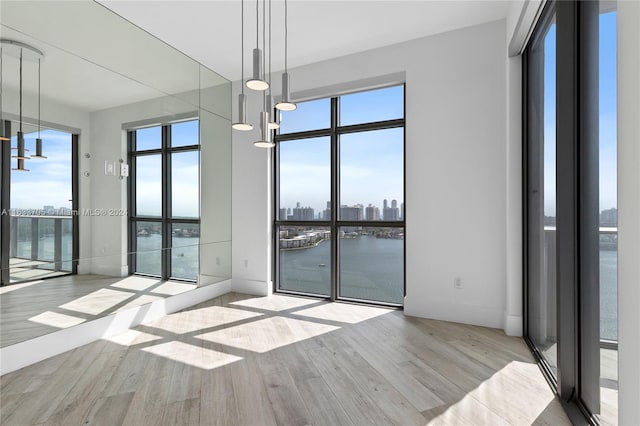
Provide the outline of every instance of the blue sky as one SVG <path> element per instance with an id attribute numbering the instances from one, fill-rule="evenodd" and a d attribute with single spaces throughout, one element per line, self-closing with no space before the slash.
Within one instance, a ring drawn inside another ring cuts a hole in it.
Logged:
<path id="1" fill-rule="evenodd" d="M 12 180 L 10 205 L 14 208 L 33 209 L 40 209 L 47 204 L 58 208 L 62 207 L 71 208 L 72 191 L 71 186 L 71 134 L 53 130 L 41 130 L 41 136 L 43 143 L 43 155 L 47 156 L 47 159 L 37 159 L 25 160 L 25 168 L 31 170 L 27 172 L 21 172 L 12 170 L 11 175 Z M 25 147 L 30 150 L 26 154 L 35 155 L 35 140 L 37 132 L 25 134 Z M 16 147 L 16 139 L 14 136 L 11 141 L 12 147 Z M 12 168 L 16 168 L 16 160 L 12 159 Z M 13 156 L 16 151 L 12 151 Z"/>
<path id="2" fill-rule="evenodd" d="M 616 50 L 616 11 L 600 15 L 599 75 L 600 119 L 599 125 L 600 153 L 600 211 L 617 207 L 617 137 Z M 544 160 L 545 164 L 545 183 L 544 187 L 545 195 L 545 216 L 555 216 L 556 212 L 555 172 L 555 133 L 556 129 L 555 106 L 556 88 L 555 84 L 556 58 L 556 27 L 554 23 L 549 30 L 544 42 L 545 54 L 545 90 L 544 94 L 545 150 Z"/>
<path id="3" fill-rule="evenodd" d="M 397 201 L 399 207 L 403 200 L 403 154 L 404 138 L 403 129 L 385 129 L 385 130 L 362 132 L 343 135 L 340 142 L 341 205 L 372 204 L 382 209 L 384 199 Z M 294 208 L 297 202 L 314 208 L 316 215 L 325 209 L 330 197 L 330 142 L 328 137 L 281 142 L 280 148 L 280 207 Z M 401 118 L 404 110 L 404 89 L 402 85 L 388 88 L 342 96 L 340 100 L 340 125 L 347 125 Z M 282 114 L 281 133 L 287 133 L 328 128 L 330 124 L 330 99 L 299 103 L 296 111 Z"/>

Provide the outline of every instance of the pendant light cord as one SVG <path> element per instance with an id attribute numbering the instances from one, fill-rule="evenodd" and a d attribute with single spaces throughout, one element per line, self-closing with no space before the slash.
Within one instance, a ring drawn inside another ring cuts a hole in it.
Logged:
<path id="1" fill-rule="evenodd" d="M 244 0 L 241 0 L 241 93 L 244 94 L 244 38 Z"/>
<path id="2" fill-rule="evenodd" d="M 266 0 L 262 0 L 263 4 L 263 43 L 262 68 L 263 74 L 261 77 L 263 81 L 267 79 L 265 77 L 266 63 L 266 54 L 264 54 L 266 51 Z M 266 89 L 263 93 L 263 110 L 265 111 L 267 110 L 266 99 Z"/>
<path id="3" fill-rule="evenodd" d="M 20 130 L 21 134 L 23 130 L 22 125 L 22 89 L 23 83 L 22 78 L 23 68 L 23 50 L 21 47 L 20 52 L 19 74 L 19 108 Z"/>
<path id="4" fill-rule="evenodd" d="M 41 120 L 41 60 L 42 59 L 38 58 L 38 137 L 40 140 Z"/>
<path id="5" fill-rule="evenodd" d="M 272 42 L 271 44 L 272 36 L 272 15 L 271 0 L 267 0 L 269 1 L 269 66 L 268 73 L 269 91 L 271 95 L 271 71 L 272 59 L 271 55 L 272 49 Z"/>
<path id="6" fill-rule="evenodd" d="M 258 50 L 259 46 L 259 0 L 256 0 L 256 47 Z"/>
<path id="7" fill-rule="evenodd" d="M 287 0 L 284 0 L 285 14 L 285 21 L 284 25 L 285 31 L 285 72 L 288 72 L 287 56 L 288 46 L 288 11 Z"/>

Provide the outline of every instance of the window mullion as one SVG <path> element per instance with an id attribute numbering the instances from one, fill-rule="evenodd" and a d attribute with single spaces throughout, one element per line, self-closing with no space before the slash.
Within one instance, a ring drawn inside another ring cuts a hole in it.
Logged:
<path id="1" fill-rule="evenodd" d="M 339 279 L 339 247 L 337 223 L 339 211 L 339 201 L 340 197 L 339 190 L 339 143 L 337 130 L 339 122 L 339 99 L 336 97 L 331 98 L 331 193 L 331 225 L 330 229 L 332 237 L 331 242 L 331 301 L 338 299 Z"/>

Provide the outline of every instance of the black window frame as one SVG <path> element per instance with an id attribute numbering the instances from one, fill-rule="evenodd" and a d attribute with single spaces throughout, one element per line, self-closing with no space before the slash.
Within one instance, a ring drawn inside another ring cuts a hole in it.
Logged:
<path id="1" fill-rule="evenodd" d="M 402 308 L 403 304 L 339 296 L 340 266 L 340 247 L 338 235 L 339 229 L 343 227 L 384 228 L 403 228 L 406 236 L 406 83 L 382 86 L 329 97 L 330 101 L 330 127 L 326 128 L 281 134 L 275 134 L 274 139 L 276 146 L 273 152 L 273 218 L 273 285 L 273 292 L 278 293 L 316 297 L 333 301 L 343 301 Z M 340 136 L 349 134 L 396 128 L 403 128 L 403 197 L 405 208 L 401 220 L 393 221 L 380 220 L 376 221 L 349 221 L 339 219 L 340 197 Z M 330 203 L 331 219 L 307 221 L 293 220 L 280 220 L 279 214 L 280 208 L 280 183 L 279 178 L 280 142 L 315 138 L 330 137 L 330 158 L 331 176 Z M 331 232 L 330 249 L 331 273 L 330 296 L 279 289 L 279 267 L 280 263 L 279 230 L 281 226 L 304 227 L 318 227 L 329 228 Z M 340 126 L 340 97 L 356 93 L 371 91 L 399 86 L 403 86 L 403 118 Z M 403 297 L 406 296 L 406 237 L 403 242 Z M 326 97 L 308 100 L 327 99 Z"/>
<path id="2" fill-rule="evenodd" d="M 573 423 L 600 424 L 596 414 L 600 410 L 599 297 L 599 217 L 598 156 L 599 148 L 598 67 L 599 1 L 564 0 L 547 2 L 523 56 L 522 116 L 523 126 L 523 308 L 524 315 L 523 335 L 548 382 L 559 398 Z M 556 17 L 556 251 L 557 372 L 556 376 L 529 336 L 529 310 L 528 303 L 529 271 L 530 208 L 529 197 L 531 190 L 529 164 L 530 145 L 539 142 L 529 137 L 531 121 L 529 115 L 535 113 L 530 92 L 539 90 L 540 78 L 531 59 L 530 48 L 545 27 L 552 12 Z"/>
<path id="3" fill-rule="evenodd" d="M 201 218 L 173 218 L 172 213 L 171 162 L 172 154 L 183 152 L 197 152 L 201 156 L 201 145 L 199 139 L 196 144 L 175 147 L 171 147 L 171 126 L 182 122 L 197 121 L 200 127 L 199 117 L 187 119 L 158 125 L 141 127 L 127 130 L 127 138 L 129 173 L 128 198 L 128 259 L 129 275 L 149 276 L 167 280 L 189 282 L 197 282 L 198 271 L 195 279 L 172 276 L 172 228 L 174 224 L 196 224 L 200 226 Z M 162 195 L 161 210 L 161 216 L 143 216 L 137 215 L 136 206 L 136 158 L 152 155 L 161 155 L 161 191 Z M 137 225 L 140 222 L 160 223 L 162 232 L 161 264 L 160 275 L 137 272 Z M 151 127 L 161 127 L 161 148 L 136 150 L 136 131 Z"/>

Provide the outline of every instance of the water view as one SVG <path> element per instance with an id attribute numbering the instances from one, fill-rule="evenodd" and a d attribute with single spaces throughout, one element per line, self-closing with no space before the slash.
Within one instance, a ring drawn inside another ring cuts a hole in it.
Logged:
<path id="1" fill-rule="evenodd" d="M 386 238 L 382 235 L 347 234 L 340 237 L 340 297 L 369 300 L 399 304 L 403 304 L 404 292 L 404 240 L 399 238 Z M 329 239 L 324 239 L 316 244 L 304 248 L 280 249 L 280 289 L 328 296 L 330 292 L 331 278 L 331 264 L 330 257 L 331 245 Z"/>

